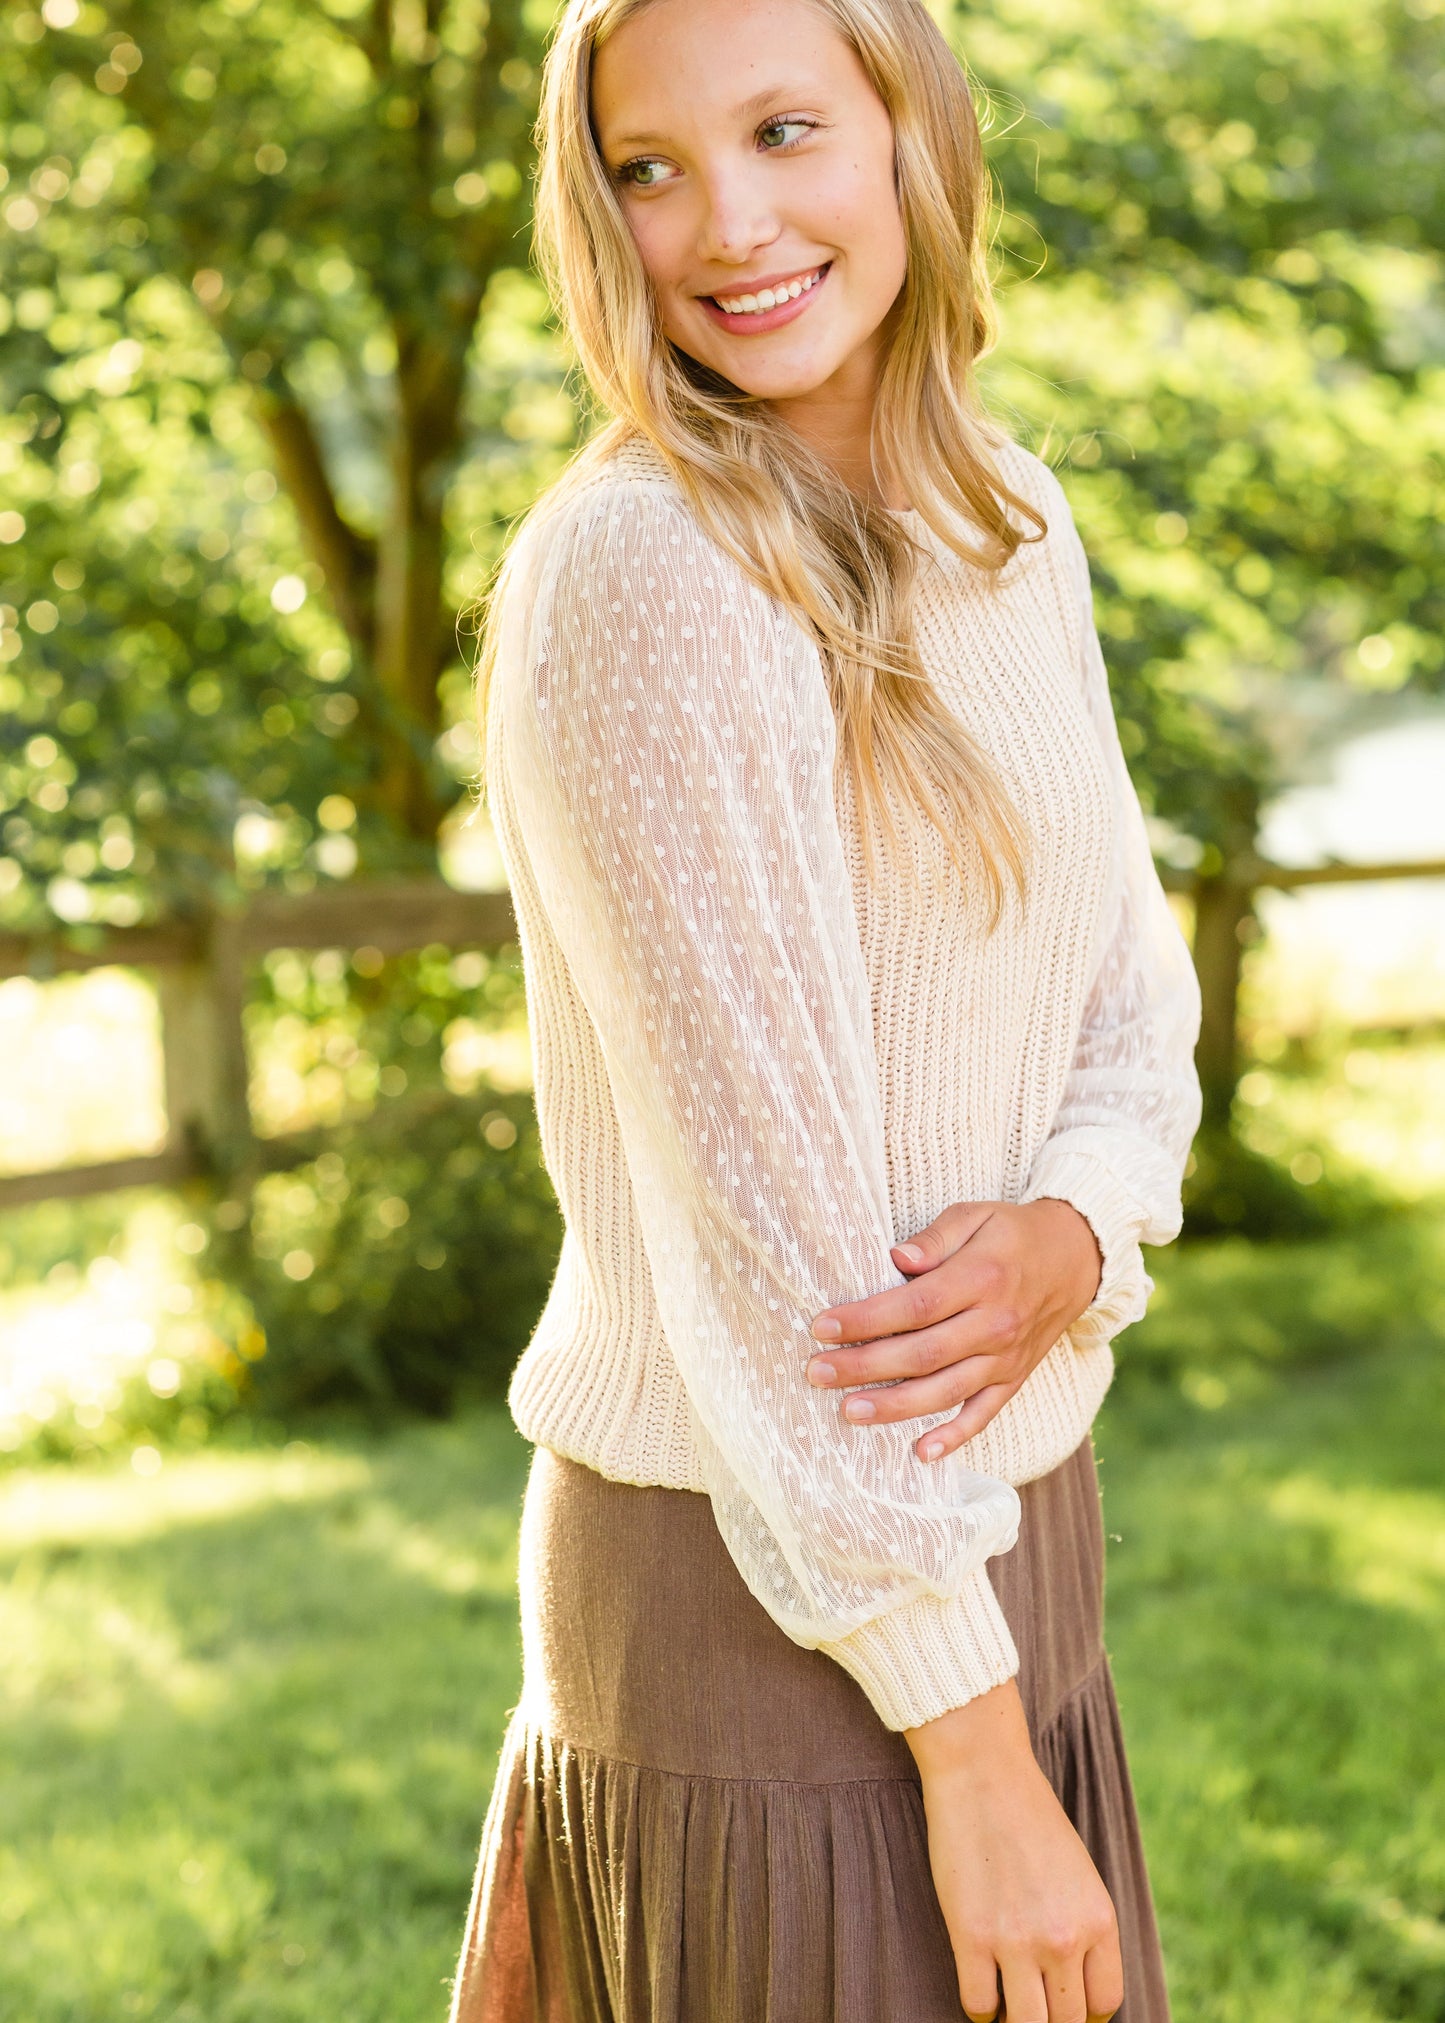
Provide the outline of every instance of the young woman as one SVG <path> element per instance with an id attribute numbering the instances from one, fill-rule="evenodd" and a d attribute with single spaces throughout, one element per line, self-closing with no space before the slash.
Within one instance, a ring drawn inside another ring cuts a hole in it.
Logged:
<path id="1" fill-rule="evenodd" d="M 1141 1245 L 1176 1233 L 1180 1176 L 1197 1117 L 1193 972 L 1160 890 L 1115 731 L 1079 540 L 1050 471 L 982 419 L 971 385 L 988 326 L 980 246 L 988 193 L 967 83 L 920 0 L 575 0 L 562 17 L 545 76 L 539 227 L 561 310 L 608 424 L 533 514 L 513 547 L 489 615 L 486 776 L 525 948 L 543 1146 L 567 1222 L 557 1279 L 512 1387 L 514 1416 L 537 1446 L 521 1533 L 525 1682 L 490 1810 L 452 2010 L 456 2023 L 924 2023 L 1005 2013 L 1009 2023 L 1165 2022 L 1167 1997 L 1101 1630 L 1102 1536 L 1089 1426 L 1112 1373 L 1110 1338 L 1143 1310 Z"/>

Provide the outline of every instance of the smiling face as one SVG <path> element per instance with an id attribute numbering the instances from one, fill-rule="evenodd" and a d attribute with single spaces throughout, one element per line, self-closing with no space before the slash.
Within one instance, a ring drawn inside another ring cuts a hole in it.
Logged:
<path id="1" fill-rule="evenodd" d="M 592 119 L 605 164 L 658 300 L 665 334 L 682 351 L 754 397 L 788 406 L 831 397 L 870 405 L 885 344 L 886 319 L 902 288 L 906 261 L 904 230 L 895 187 L 893 130 L 888 112 L 852 48 L 810 0 L 655 0 L 616 31 L 597 52 L 592 75 Z"/>

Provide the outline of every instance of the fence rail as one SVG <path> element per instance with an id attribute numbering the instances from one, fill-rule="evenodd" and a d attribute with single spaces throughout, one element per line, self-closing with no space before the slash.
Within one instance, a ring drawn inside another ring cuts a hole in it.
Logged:
<path id="1" fill-rule="evenodd" d="M 137 1185 L 175 1185 L 208 1176 L 242 1176 L 300 1160 L 314 1150 L 315 1132 L 258 1142 L 251 1124 L 243 1017 L 249 966 L 273 949 L 373 948 L 386 957 L 433 945 L 496 949 L 517 936 L 509 894 L 457 892 L 438 878 L 341 885 L 303 894 L 264 894 L 242 911 L 201 920 L 40 936 L 0 935 L 0 979 L 24 974 L 41 980 L 114 965 L 156 972 L 161 1015 L 167 1138 L 157 1153 L 0 1177 L 0 1211 L 50 1198 L 70 1198 Z M 1241 926 L 1252 916 L 1256 892 L 1403 879 L 1445 878 L 1445 860 L 1288 867 L 1251 855 L 1206 876 L 1161 866 L 1165 886 L 1195 900 L 1195 957 L 1205 1001 L 1199 1065 L 1218 1109 L 1227 1107 L 1237 1066 L 1237 1001 Z"/>
<path id="2" fill-rule="evenodd" d="M 305 1157 L 312 1133 L 287 1141 L 257 1141 L 251 1124 L 243 1017 L 249 966 L 272 949 L 372 948 L 385 957 L 432 945 L 496 949 L 517 936 L 509 894 L 458 892 L 437 878 L 340 886 L 304 894 L 264 894 L 242 912 L 213 915 L 209 920 L 94 932 L 74 937 L 0 937 L 0 978 L 24 974 L 41 979 L 113 966 L 156 970 L 161 1019 L 167 1139 L 157 1153 L 89 1164 L 0 1176 L 0 1211 L 51 1198 L 71 1198 L 137 1185 L 176 1185 L 213 1175 L 244 1175 Z"/>

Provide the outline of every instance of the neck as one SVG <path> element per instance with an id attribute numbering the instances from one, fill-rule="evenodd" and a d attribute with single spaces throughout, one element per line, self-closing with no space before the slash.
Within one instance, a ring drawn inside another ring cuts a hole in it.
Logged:
<path id="1" fill-rule="evenodd" d="M 875 471 L 872 458 L 872 433 L 884 348 L 883 332 L 879 330 L 826 381 L 805 394 L 768 403 L 781 422 L 805 442 L 848 487 L 874 504 L 897 509 L 909 504 L 888 474 Z"/>

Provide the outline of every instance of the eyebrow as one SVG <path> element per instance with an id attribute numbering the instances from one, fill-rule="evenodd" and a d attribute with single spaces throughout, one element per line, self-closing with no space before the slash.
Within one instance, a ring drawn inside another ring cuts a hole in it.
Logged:
<path id="1" fill-rule="evenodd" d="M 755 118 L 770 105 L 785 97 L 790 89 L 786 82 L 764 88 L 733 108 L 733 116 L 740 120 Z M 663 143 L 667 136 L 654 132 L 641 132 L 617 136 L 609 144 L 615 148 L 630 148 Z"/>

